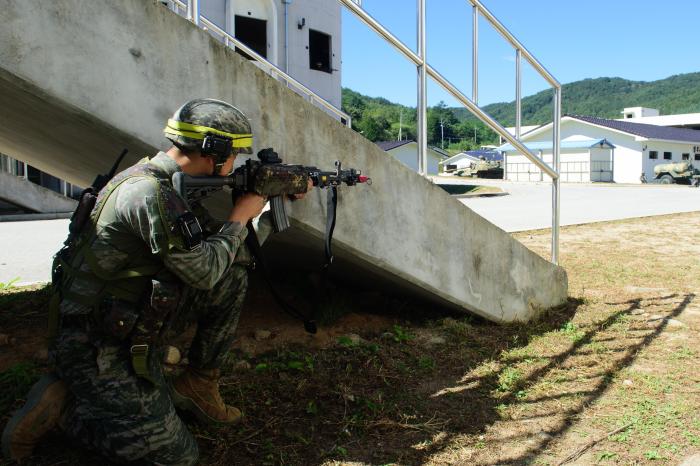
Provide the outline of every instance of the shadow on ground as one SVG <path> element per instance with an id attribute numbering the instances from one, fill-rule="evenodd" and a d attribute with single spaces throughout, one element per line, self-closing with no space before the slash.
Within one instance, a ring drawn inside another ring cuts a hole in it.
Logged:
<path id="1" fill-rule="evenodd" d="M 414 313 L 406 321 L 406 306 L 400 306 L 402 321 L 381 333 L 362 333 L 360 342 L 342 338 L 330 349 L 310 351 L 307 347 L 292 344 L 255 357 L 238 351 L 225 371 L 221 389 L 228 402 L 241 408 L 245 415 L 243 423 L 235 428 L 207 429 L 191 424 L 200 444 L 201 464 L 318 464 L 329 462 L 399 463 L 404 464 L 445 463 L 478 455 L 489 427 L 509 417 L 504 408 L 549 403 L 574 396 L 579 402 L 560 413 L 557 422 L 538 427 L 539 419 L 551 416 L 546 412 L 524 415 L 520 420 L 534 426 L 499 440 L 521 443 L 523 448 L 498 456 L 498 464 L 527 464 L 565 432 L 583 409 L 603 395 L 614 375 L 634 361 L 635 356 L 665 329 L 666 321 L 682 312 L 695 296 L 689 293 L 654 329 L 642 329 L 626 343 L 608 337 L 605 332 L 645 305 L 679 299 L 675 294 L 611 304 L 622 308 L 588 327 L 567 347 L 537 358 L 539 364 L 526 374 L 511 378 L 512 367 L 519 362 L 518 351 L 540 336 L 565 328 L 583 302 L 575 299 L 532 324 L 501 326 L 456 314 L 436 321 L 434 312 L 429 318 Z M 522 395 L 546 378 L 589 352 L 591 342 L 614 345 L 615 363 L 603 370 L 592 371 L 586 386 L 551 395 L 529 398 Z M 56 434 L 40 448 L 31 464 L 94 464 L 105 461 L 79 449 L 66 448 L 66 439 Z M 502 364 L 505 351 L 509 354 L 508 364 Z M 533 436 L 544 429 L 546 436 Z M 385 311 L 396 315 L 396 308 Z"/>

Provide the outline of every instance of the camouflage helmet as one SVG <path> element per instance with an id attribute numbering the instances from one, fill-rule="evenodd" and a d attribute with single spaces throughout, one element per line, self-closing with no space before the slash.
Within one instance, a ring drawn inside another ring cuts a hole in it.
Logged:
<path id="1" fill-rule="evenodd" d="M 250 122 L 243 113 L 231 104 L 215 99 L 204 98 L 190 100 L 180 107 L 169 120 L 164 130 L 165 137 L 178 147 L 187 150 L 202 150 L 208 136 L 213 136 L 230 140 L 233 153 L 252 153 L 252 132 Z M 216 162 L 220 164 L 224 163 L 229 155 L 218 154 Z"/>

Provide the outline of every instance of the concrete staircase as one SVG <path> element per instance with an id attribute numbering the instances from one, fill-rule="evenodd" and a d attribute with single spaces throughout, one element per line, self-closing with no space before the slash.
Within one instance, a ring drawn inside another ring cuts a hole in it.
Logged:
<path id="1" fill-rule="evenodd" d="M 61 213 L 72 212 L 77 205 L 76 201 L 51 190 L 9 173 L 0 172 L 0 200 L 5 201 L 27 210 L 40 213 Z"/>
<path id="2" fill-rule="evenodd" d="M 429 300 L 503 322 L 529 320 L 545 309 L 565 303 L 567 292 L 566 272 L 536 255 L 509 236 L 356 133 L 337 122 L 184 19 L 153 0 L 116 0 L 111 2 L 0 0 L 0 99 L 6 103 L 0 115 L 0 150 L 71 182 L 86 186 L 98 172 L 106 172 L 123 146 L 130 149 L 131 161 L 167 146 L 161 132 L 165 121 L 182 102 L 194 97 L 212 97 L 231 102 L 248 114 L 255 132 L 255 149 L 274 147 L 287 161 L 331 168 L 336 158 L 372 177 L 374 185 L 341 189 L 334 247 L 338 260 L 333 270 L 340 275 Z M 293 230 L 276 238 L 277 250 L 289 264 L 308 264 L 309 254 L 320 246 L 325 224 L 325 193 L 316 191 L 303 202 L 292 204 Z M 214 199 L 214 210 L 222 212 L 230 205 L 230 199 Z"/>

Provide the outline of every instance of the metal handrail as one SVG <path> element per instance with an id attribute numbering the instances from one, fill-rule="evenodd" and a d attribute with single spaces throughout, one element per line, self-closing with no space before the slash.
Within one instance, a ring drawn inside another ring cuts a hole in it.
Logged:
<path id="1" fill-rule="evenodd" d="M 239 49 L 262 65 L 264 70 L 274 78 L 281 78 L 290 87 L 294 90 L 303 95 L 311 102 L 319 105 L 338 117 L 347 127 L 351 127 L 351 117 L 320 96 L 303 84 L 289 75 L 284 71 L 253 50 L 244 43 L 222 29 L 199 12 L 199 4 L 198 0 L 189 0 L 186 2 L 179 0 L 171 0 L 171 2 L 184 12 L 187 18 L 195 24 L 222 37 L 224 41 L 225 46 Z"/>
<path id="2" fill-rule="evenodd" d="M 552 263 L 558 263 L 559 249 L 560 184 L 560 130 L 561 108 L 561 85 L 546 69 L 495 17 L 479 0 L 468 0 L 473 6 L 473 39 L 472 59 L 473 65 L 472 98 L 468 98 L 445 78 L 428 64 L 426 58 L 425 0 L 417 0 L 418 32 L 418 53 L 415 53 L 352 0 L 337 0 L 391 45 L 417 66 L 418 74 L 417 136 L 418 142 L 418 165 L 420 174 L 427 175 L 427 139 L 426 122 L 427 112 L 426 93 L 426 75 L 432 77 L 439 85 L 460 102 L 474 115 L 509 142 L 552 179 Z M 478 99 L 478 20 L 481 13 L 490 23 L 516 50 L 516 128 L 514 136 L 477 105 Z M 526 147 L 520 140 L 521 106 L 521 76 L 520 65 L 523 56 L 554 89 L 553 108 L 553 167 L 546 163 Z"/>

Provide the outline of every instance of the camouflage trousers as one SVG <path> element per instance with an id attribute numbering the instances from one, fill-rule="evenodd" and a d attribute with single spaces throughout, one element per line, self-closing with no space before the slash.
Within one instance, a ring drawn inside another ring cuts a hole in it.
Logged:
<path id="1" fill-rule="evenodd" d="M 88 448 L 114 460 L 125 463 L 172 465 L 190 465 L 198 462 L 198 449 L 196 441 L 175 411 L 161 367 L 159 353 L 154 351 L 149 359 L 150 372 L 157 384 L 138 378 L 132 369 L 128 342 L 120 342 L 108 337 L 96 337 L 83 325 L 68 322 L 61 330 L 51 353 L 58 374 L 68 385 L 73 398 L 60 424 L 66 434 Z M 194 319 L 197 323 L 197 331 L 190 348 L 188 356 L 190 365 L 199 368 L 216 368 L 221 365 L 232 343 L 247 288 L 247 269 L 240 265 L 234 265 L 212 290 L 185 289 L 178 311 L 166 325 L 175 328 L 184 328 L 184 323 Z"/>

